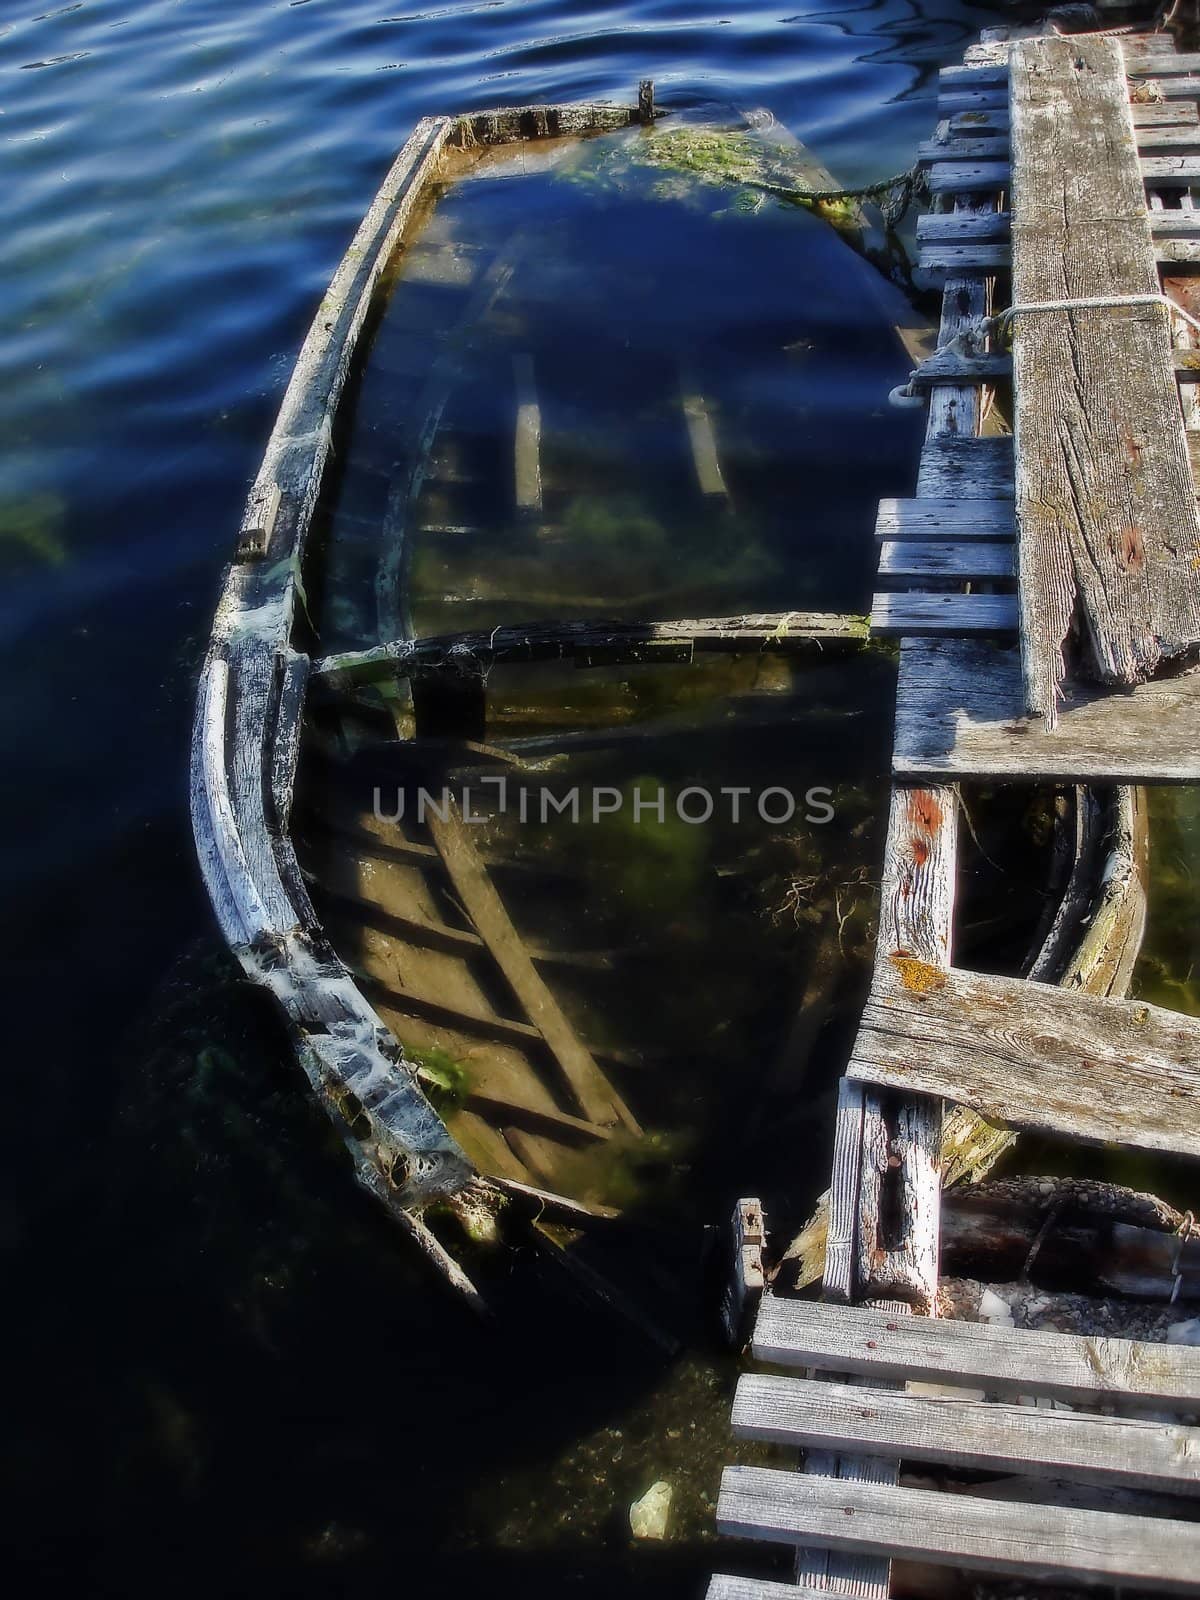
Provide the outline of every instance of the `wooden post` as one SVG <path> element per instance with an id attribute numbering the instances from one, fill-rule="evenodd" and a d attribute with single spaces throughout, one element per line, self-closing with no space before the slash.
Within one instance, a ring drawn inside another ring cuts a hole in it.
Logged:
<path id="1" fill-rule="evenodd" d="M 638 111 L 639 121 L 646 126 L 652 124 L 656 119 L 654 84 L 652 79 L 640 80 L 638 98 Z"/>

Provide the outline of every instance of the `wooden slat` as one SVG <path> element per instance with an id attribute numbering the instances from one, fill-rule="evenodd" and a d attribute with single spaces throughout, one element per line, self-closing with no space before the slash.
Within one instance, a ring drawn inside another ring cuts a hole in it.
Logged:
<path id="1" fill-rule="evenodd" d="M 1067 1134 L 1084 1141 L 1195 1155 L 1200 1148 L 1200 1021 L 1139 1002 L 1105 999 L 1030 981 L 942 969 L 898 955 L 889 963 L 877 963 L 873 990 L 865 1008 L 847 1072 L 853 1079 L 956 1100 L 999 1125 Z"/>
<path id="2" fill-rule="evenodd" d="M 1200 155 L 1175 153 L 1171 154 L 1151 154 L 1141 157 L 1139 164 L 1143 181 L 1149 186 L 1174 188 L 1190 186 L 1200 180 Z"/>
<path id="3" fill-rule="evenodd" d="M 1007 1395 L 1042 1394 L 1069 1401 L 1116 1399 L 1139 1406 L 1190 1410 L 1200 1403 L 1200 1350 L 1192 1347 L 1100 1338 L 933 1318 L 898 1317 L 868 1308 L 833 1306 L 771 1295 L 763 1298 L 751 1346 L 756 1359 L 785 1367 L 859 1373 L 870 1377 L 988 1388 Z"/>
<path id="4" fill-rule="evenodd" d="M 974 272 L 994 274 L 1007 270 L 1011 264 L 1011 250 L 1005 243 L 971 243 L 960 244 L 928 244 L 920 247 L 918 254 L 918 266 L 924 271 L 932 273 L 961 273 Z"/>
<path id="5" fill-rule="evenodd" d="M 1184 100 L 1136 102 L 1131 104 L 1132 121 L 1135 128 L 1186 127 L 1200 123 L 1200 112 L 1194 102 Z M 967 135 L 1006 131 L 1010 125 L 1009 109 L 1006 103 L 1002 106 L 961 110 L 951 113 L 948 119 L 951 133 Z"/>
<path id="6" fill-rule="evenodd" d="M 931 194 L 975 193 L 1011 188 L 1014 175 L 1008 161 L 996 159 L 964 158 L 948 152 L 944 158 L 925 157 L 929 164 L 928 181 Z M 1200 180 L 1200 156 L 1176 154 L 1146 154 L 1130 167 L 1131 173 L 1140 173 L 1142 183 L 1152 186 L 1186 187 Z"/>
<path id="7" fill-rule="evenodd" d="M 929 439 L 923 450 L 918 474 L 917 491 L 920 498 L 960 498 L 978 500 L 1013 497 L 1014 491 L 1013 464 L 1013 443 L 1011 437 L 976 437 L 966 434 L 953 434 Z"/>
<path id="8" fill-rule="evenodd" d="M 1012 578 L 1015 570 L 1015 553 L 1012 543 L 962 542 L 886 542 L 880 548 L 879 577 L 897 580 L 928 578 L 970 580 Z"/>
<path id="9" fill-rule="evenodd" d="M 1027 706 L 1052 722 L 1064 669 L 1064 643 L 1081 608 L 1088 667 L 1104 680 L 1129 684 L 1148 676 L 1161 660 L 1200 640 L 1200 528 L 1173 372 L 1166 310 L 1152 306 L 1019 317 L 1014 330 L 1014 378 L 1021 401 L 1016 412 L 1022 639 Z M 1109 38 L 1023 40 L 1012 52 L 1014 302 L 1037 302 L 1062 296 L 1158 293 L 1159 283 L 1137 168 L 1119 47 Z"/>
<path id="10" fill-rule="evenodd" d="M 967 540 L 992 540 L 1014 537 L 1015 517 L 1011 500 L 998 500 L 922 497 L 913 499 L 883 499 L 879 505 L 875 530 L 877 539 L 898 541 Z"/>
<path id="11" fill-rule="evenodd" d="M 1173 1424 L 1117 1418 L 944 1396 L 916 1396 L 889 1390 L 868 1390 L 856 1385 L 746 1373 L 739 1381 L 732 1413 L 733 1431 L 740 1437 L 812 1449 L 853 1448 L 867 1453 L 948 1464 L 954 1467 L 1193 1494 L 1200 1485 L 1200 1429 Z"/>
<path id="12" fill-rule="evenodd" d="M 1017 599 L 1015 595 L 902 592 L 875 594 L 871 616 L 871 632 L 876 637 L 934 637 L 947 635 L 980 634 L 994 636 L 1014 633 L 1017 628 Z"/>
<path id="13" fill-rule="evenodd" d="M 934 243 L 1006 242 L 1010 233 L 1010 214 L 1006 211 L 928 213 L 919 217 L 916 226 L 916 237 L 919 244 Z"/>
<path id="14" fill-rule="evenodd" d="M 926 244 L 919 248 L 917 265 L 924 271 L 931 273 L 982 273 L 995 274 L 1009 269 L 1011 265 L 1010 247 L 1002 243 L 972 243 L 958 244 Z M 1179 265 L 1193 265 L 1200 260 L 1200 231 L 1192 223 L 1154 241 L 1155 264 L 1164 268 Z"/>
<path id="15" fill-rule="evenodd" d="M 978 89 L 950 89 L 939 94 L 937 101 L 938 117 L 945 117 L 962 111 L 1002 110 L 1008 107 L 1008 94 L 1003 88 L 982 88 Z"/>
<path id="16" fill-rule="evenodd" d="M 937 138 L 919 143 L 917 153 L 919 161 L 933 164 L 951 161 L 1007 161 L 1011 153 L 1008 133 L 967 131 L 942 139 Z M 1183 157 L 1193 159 L 1200 154 L 1200 125 L 1193 123 L 1178 123 L 1163 127 L 1145 127 L 1136 130 L 1136 148 L 1142 158 Z M 1144 180 L 1149 183 L 1157 181 L 1157 168 L 1143 159 L 1141 166 Z"/>
<path id="17" fill-rule="evenodd" d="M 992 384 L 1011 378 L 1011 358 L 1002 354 L 987 354 L 979 356 L 970 356 L 951 351 L 942 351 L 924 360 L 913 374 L 914 387 L 926 387 L 935 383 L 948 383 L 962 385 L 985 383 Z"/>
<path id="18" fill-rule="evenodd" d="M 968 161 L 950 161 L 934 164 L 928 172 L 928 187 L 932 194 L 976 193 L 1007 188 L 1010 181 L 1010 167 L 1007 161 L 972 160 Z"/>
<path id="19" fill-rule="evenodd" d="M 830 1590 L 809 1585 L 792 1584 L 767 1579 L 718 1574 L 711 1578 L 705 1600 L 830 1600 Z"/>
<path id="20" fill-rule="evenodd" d="M 1112 691 L 1067 680 L 1057 728 L 1048 733 L 1041 718 L 1026 714 L 1018 649 L 981 640 L 929 638 L 908 640 L 902 645 L 893 768 L 897 776 L 912 779 L 1052 782 L 1200 783 L 1200 673 L 1157 679 L 1128 691 Z"/>
<path id="21" fill-rule="evenodd" d="M 718 1527 L 723 1533 L 790 1543 L 808 1539 L 839 1550 L 902 1554 L 911 1559 L 1035 1578 L 1120 1583 L 1182 1593 L 1195 1587 L 1196 1534 L 1193 1524 L 1043 1505 L 1012 1505 L 1000 1501 L 868 1483 L 855 1484 L 762 1468 L 737 1466 L 724 1470 L 717 1512 Z"/>
<path id="22" fill-rule="evenodd" d="M 1119 61 L 1127 78 L 1134 79 L 1152 78 L 1157 81 L 1187 77 L 1200 71 L 1200 54 L 1193 52 L 1148 52 L 1131 47 L 1125 40 L 1114 38 L 1112 42 L 1119 53 Z M 952 65 L 941 68 L 939 72 L 939 87 L 962 88 L 1002 87 L 1008 84 L 1011 59 L 1019 44 L 1030 41 L 1013 41 L 1008 60 L 984 64 Z M 1086 36 L 1070 36 L 1070 44 L 1081 43 Z"/>

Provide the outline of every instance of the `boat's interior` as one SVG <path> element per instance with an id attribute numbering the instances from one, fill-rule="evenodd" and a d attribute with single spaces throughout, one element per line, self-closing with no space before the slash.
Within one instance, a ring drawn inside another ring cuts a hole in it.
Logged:
<path id="1" fill-rule="evenodd" d="M 313 683 L 292 829 L 314 902 L 333 944 L 399 1042 L 461 1147 L 482 1173 L 607 1207 L 695 1215 L 728 1189 L 731 1154 L 770 1128 L 782 1151 L 817 1125 L 851 1036 L 870 970 L 895 664 L 856 636 L 785 648 L 775 635 L 713 654 L 685 626 L 635 653 L 594 641 L 546 659 L 453 666 L 453 641 L 538 624 L 861 612 L 874 553 L 863 535 L 877 498 L 899 482 L 914 438 L 911 416 L 880 407 L 870 441 L 843 425 L 866 385 L 882 398 L 907 366 L 894 330 L 905 301 L 822 220 L 707 170 L 762 136 L 740 126 L 727 150 L 704 126 L 490 150 L 460 158 L 397 260 L 353 382 L 314 529 L 306 584 L 321 657 L 438 636 L 445 670 Z M 965 876 L 1043 882 L 1053 800 L 980 806 Z M 967 888 L 963 944 L 1017 971 L 1042 911 L 1036 893 L 1010 895 L 975 928 Z M 852 316 L 847 295 L 822 293 L 833 276 L 857 275 L 870 316 Z M 799 450 L 828 458 L 821 481 L 796 482 Z"/>

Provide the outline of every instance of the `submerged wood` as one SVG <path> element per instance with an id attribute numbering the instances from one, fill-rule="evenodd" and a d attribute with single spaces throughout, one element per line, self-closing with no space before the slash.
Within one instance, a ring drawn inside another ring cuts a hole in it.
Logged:
<path id="1" fill-rule="evenodd" d="M 988 1184 L 948 1192 L 942 1207 L 942 1258 L 948 1272 L 968 1272 L 1001 1281 L 1028 1278 L 1031 1282 L 1169 1302 L 1200 1298 L 1200 1239 L 1186 1239 L 1178 1232 L 1184 1219 L 1148 1196 L 1133 1196 L 1112 1186 L 1079 1184 L 1076 1193 L 1070 1180 L 1028 1180 L 1024 1183 Z"/>
<path id="2" fill-rule="evenodd" d="M 757 652 L 786 654 L 821 650 L 862 648 L 868 637 L 866 618 L 842 614 L 786 612 L 713 618 L 649 622 L 583 620 L 544 621 L 413 640 L 398 640 L 367 650 L 326 657 L 314 662 L 313 679 L 340 689 L 458 666 L 483 670 L 493 665 L 576 658 L 585 664 L 592 654 L 604 665 L 657 659 L 665 650 L 675 652 L 668 659 L 678 659 L 678 648 L 723 653 Z"/>

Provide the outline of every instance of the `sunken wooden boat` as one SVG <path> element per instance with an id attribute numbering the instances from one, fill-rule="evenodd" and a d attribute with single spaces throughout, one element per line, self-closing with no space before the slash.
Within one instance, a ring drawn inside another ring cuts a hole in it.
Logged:
<path id="1" fill-rule="evenodd" d="M 846 715 L 837 684 L 849 656 L 890 680 L 891 662 L 866 655 L 866 619 L 839 612 L 725 610 L 773 575 L 742 541 L 703 383 L 682 354 L 669 378 L 665 423 L 651 406 L 636 415 L 630 452 L 647 456 L 716 552 L 709 568 L 681 586 L 672 556 L 642 563 L 622 544 L 635 517 L 625 502 L 608 503 L 600 534 L 555 497 L 535 370 L 512 299 L 514 284 L 545 308 L 560 266 L 535 232 L 484 254 L 439 228 L 449 192 L 487 193 L 489 179 L 571 163 L 589 144 L 638 139 L 655 114 L 648 85 L 637 107 L 538 107 L 424 121 L 401 152 L 334 277 L 298 359 L 248 502 L 200 684 L 192 757 L 191 808 L 203 875 L 225 938 L 246 975 L 279 1003 L 310 1087 L 346 1141 L 357 1175 L 457 1289 L 478 1305 L 479 1291 L 431 1222 L 446 1213 L 473 1238 L 505 1233 L 512 1217 L 561 1258 L 563 1241 L 546 1224 L 589 1227 L 622 1205 L 621 1163 L 632 1149 L 663 1150 L 673 1097 L 707 1101 L 719 1123 L 722 1092 L 764 1119 L 772 1085 L 735 1090 L 755 1036 L 724 1038 L 723 976 L 687 938 L 686 907 L 648 903 L 623 923 L 605 908 L 605 880 L 639 878 L 620 854 L 591 854 L 561 830 L 548 850 L 512 823 L 551 794 L 557 817 L 577 775 L 592 795 L 612 772 L 586 763 L 620 749 L 626 788 L 665 740 L 684 783 L 697 748 L 726 750 L 730 777 L 757 765 L 765 783 L 790 775 L 780 749 L 813 682 L 830 701 L 829 750 Z M 1046 789 L 1050 886 L 1025 940 L 1030 975 L 1099 993 L 1124 993 L 1141 936 L 1143 818 L 1135 790 Z M 783 1100 L 823 1024 L 841 1003 L 854 925 L 869 944 L 870 920 L 842 881 L 823 922 L 809 902 L 813 947 L 762 956 L 746 903 L 789 874 L 778 843 L 736 841 L 707 871 L 705 894 L 740 951 L 747 1012 L 789 1013 L 771 1082 Z M 630 576 L 620 621 L 590 595 L 589 538 L 613 539 Z M 463 355 L 482 320 L 499 329 L 494 384 L 464 382 Z M 506 414 L 503 460 L 460 420 L 499 397 Z M 388 295 L 398 277 L 430 287 L 398 328 L 388 323 Z M 962 1172 L 988 1164 L 978 1127 L 963 1126 Z M 675 1067 L 656 1076 L 652 1034 L 660 1010 Z M 510 521 L 489 529 L 480 507 L 504 483 Z M 784 150 L 790 184 L 800 162 L 819 190 L 833 183 L 795 147 Z M 654 975 L 651 948 L 669 922 L 675 965 Z M 689 678 L 664 716 L 655 674 Z M 614 463 L 598 450 L 583 474 L 604 488 Z M 500 599 L 461 576 L 487 569 L 502 575 Z M 811 885 L 825 868 L 812 860 L 790 878 Z M 746 124 L 778 149 L 768 118 Z M 593 351 L 583 380 L 594 386 L 602 364 Z M 692 1010 L 692 1034 L 679 1033 L 679 1006 Z"/>
<path id="2" fill-rule="evenodd" d="M 471 465 L 445 459 L 459 384 L 459 358 L 480 319 L 504 314 L 508 287 L 535 277 L 538 238 L 515 236 L 479 269 L 470 249 L 436 239 L 433 210 L 451 184 L 559 162 L 596 137 L 653 123 L 653 87 L 644 84 L 638 106 L 540 106 L 422 121 L 398 156 L 336 272 L 301 350 L 247 505 L 201 678 L 192 752 L 191 805 L 202 872 L 224 936 L 246 975 L 278 1001 L 313 1091 L 344 1137 L 361 1183 L 378 1197 L 459 1290 L 477 1300 L 473 1284 L 422 1219 L 432 1206 L 451 1209 L 474 1237 L 492 1232 L 498 1211 L 586 1218 L 608 1208 L 569 1202 L 572 1165 L 640 1135 L 639 1117 L 614 1077 L 629 1064 L 618 1048 L 587 1044 L 557 992 L 560 975 L 611 973 L 617 957 L 602 948 L 543 947 L 516 926 L 503 898 L 506 874 L 528 879 L 538 864 L 489 856 L 457 800 L 402 821 L 377 799 L 389 780 L 439 784 L 452 775 L 501 775 L 518 757 L 486 746 L 485 680 L 507 662 L 578 665 L 753 659 L 751 678 L 768 662 L 819 649 L 827 661 L 864 640 L 864 619 L 796 613 L 610 624 L 593 604 L 578 618 L 529 626 L 523 572 L 517 624 L 413 638 L 411 593 L 416 528 L 475 559 L 469 509 L 430 509 L 429 495 L 470 482 Z M 530 360 L 512 354 L 514 512 L 549 560 L 560 531 L 543 524 L 539 410 Z M 411 279 L 425 272 L 439 289 L 464 289 L 444 324 L 432 327 L 420 307 L 392 365 L 388 349 L 363 377 L 362 350 L 380 345 L 381 307 L 398 262 Z M 364 515 L 339 453 L 339 430 L 373 374 L 384 379 L 382 465 L 367 476 L 377 498 Z M 699 501 L 712 507 L 726 498 L 706 404 L 681 367 L 676 403 Z M 338 561 L 362 561 L 354 539 L 365 525 L 373 543 L 360 613 L 338 620 Z M 539 714 L 532 715 L 523 754 L 536 755 Z M 298 850 L 297 794 L 310 778 Z M 404 417 L 388 407 L 407 380 Z"/>

